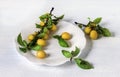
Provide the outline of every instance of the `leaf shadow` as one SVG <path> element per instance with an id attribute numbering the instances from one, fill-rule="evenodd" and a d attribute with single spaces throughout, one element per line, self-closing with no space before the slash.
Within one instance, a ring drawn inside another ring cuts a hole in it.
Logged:
<path id="1" fill-rule="evenodd" d="M 73 61 L 72 63 L 69 61 L 67 61 L 67 62 L 61 65 L 55 67 L 66 68 L 70 68 L 72 65 L 73 67 L 75 63 Z"/>

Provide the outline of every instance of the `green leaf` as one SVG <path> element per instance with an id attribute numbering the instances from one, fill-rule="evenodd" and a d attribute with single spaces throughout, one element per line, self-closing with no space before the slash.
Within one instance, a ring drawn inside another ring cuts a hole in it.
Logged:
<path id="1" fill-rule="evenodd" d="M 54 20 L 53 18 L 53 22 L 55 25 L 59 22 L 58 21 L 64 18 L 64 15 L 62 15 L 58 17 L 54 16 L 55 18 Z"/>
<path id="2" fill-rule="evenodd" d="M 63 39 L 61 38 L 58 39 L 60 46 L 65 47 L 69 47 L 68 43 Z"/>
<path id="3" fill-rule="evenodd" d="M 40 38 L 43 38 L 45 35 L 45 33 L 41 33 L 37 36 Z"/>
<path id="4" fill-rule="evenodd" d="M 85 69 L 92 69 L 93 67 L 90 63 L 84 60 L 77 58 L 74 59 L 75 62 L 80 68 Z"/>
<path id="5" fill-rule="evenodd" d="M 58 40 L 60 46 L 63 47 L 69 47 L 68 43 L 63 39 L 60 37 L 62 36 L 57 35 L 53 36 L 53 37 Z"/>
<path id="6" fill-rule="evenodd" d="M 101 22 L 102 18 L 100 17 L 96 18 L 93 22 L 96 24 L 99 24 Z"/>
<path id="7" fill-rule="evenodd" d="M 52 27 L 53 21 L 52 23 L 52 18 L 50 17 L 49 16 L 47 24 L 47 28 L 51 29 L 50 28 Z"/>
<path id="8" fill-rule="evenodd" d="M 63 19 L 64 17 L 64 15 L 60 15 L 62 16 L 57 17 L 57 19 Z"/>
<path id="9" fill-rule="evenodd" d="M 88 17 L 88 20 L 91 21 L 91 19 L 92 18 Z"/>
<path id="10" fill-rule="evenodd" d="M 100 36 L 102 33 L 102 31 L 100 25 L 97 25 L 95 28 L 95 29 L 98 33 Z"/>
<path id="11" fill-rule="evenodd" d="M 27 43 L 24 39 L 23 41 L 24 47 L 27 47 Z"/>
<path id="12" fill-rule="evenodd" d="M 48 31 L 47 27 L 44 27 L 43 30 L 44 33 L 47 33 Z"/>
<path id="13" fill-rule="evenodd" d="M 45 21 L 45 19 L 47 19 L 49 14 L 46 14 L 42 15 L 39 17 L 41 21 Z"/>
<path id="14" fill-rule="evenodd" d="M 80 24 L 77 26 L 82 29 L 82 26 L 84 25 Z"/>
<path id="15" fill-rule="evenodd" d="M 57 20 L 63 19 L 64 15 L 62 15 L 58 17 L 55 16 L 55 19 L 52 20 L 57 21 L 59 21 Z"/>
<path id="16" fill-rule="evenodd" d="M 73 57 L 77 56 L 79 54 L 80 50 L 77 46 L 74 52 L 73 50 L 71 53 Z"/>
<path id="17" fill-rule="evenodd" d="M 32 47 L 32 50 L 38 51 L 42 49 L 43 48 L 39 45 L 35 45 L 37 46 Z"/>
<path id="18" fill-rule="evenodd" d="M 74 59 L 77 65 L 81 65 L 80 64 L 82 60 L 78 58 L 76 58 Z"/>
<path id="19" fill-rule="evenodd" d="M 58 35 L 55 35 L 52 37 L 57 39 L 61 37 Z"/>
<path id="20" fill-rule="evenodd" d="M 63 50 L 62 49 L 62 54 L 67 58 L 71 58 L 72 56 L 72 55 L 69 51 Z"/>
<path id="21" fill-rule="evenodd" d="M 36 24 L 36 28 L 43 28 L 38 24 Z"/>
<path id="22" fill-rule="evenodd" d="M 25 54 L 27 52 L 27 48 L 25 48 L 19 47 L 20 51 L 24 52 Z"/>
<path id="23" fill-rule="evenodd" d="M 102 30 L 103 35 L 106 37 L 112 36 L 111 35 L 110 31 L 106 28 L 101 28 Z"/>
<path id="24" fill-rule="evenodd" d="M 24 42 L 23 44 L 21 33 L 20 33 L 17 38 L 17 41 L 19 45 L 24 46 Z"/>
<path id="25" fill-rule="evenodd" d="M 56 26 L 58 23 L 58 21 L 53 21 L 53 22 Z"/>

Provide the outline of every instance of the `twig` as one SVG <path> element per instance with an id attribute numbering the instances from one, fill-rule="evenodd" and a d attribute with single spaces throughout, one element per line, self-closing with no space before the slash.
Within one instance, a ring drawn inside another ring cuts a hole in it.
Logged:
<path id="1" fill-rule="evenodd" d="M 50 15 L 52 15 L 52 10 L 53 12 L 54 8 L 53 6 L 52 9 L 50 11 Z"/>
<path id="2" fill-rule="evenodd" d="M 75 24 L 84 26 L 85 28 L 86 26 L 86 25 L 81 23 L 75 22 L 74 21 Z"/>

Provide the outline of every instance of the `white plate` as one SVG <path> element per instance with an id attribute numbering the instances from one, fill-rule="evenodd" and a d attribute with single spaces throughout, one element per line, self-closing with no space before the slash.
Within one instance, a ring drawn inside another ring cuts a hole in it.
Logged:
<path id="1" fill-rule="evenodd" d="M 68 50 L 72 51 L 70 50 L 75 50 L 75 47 L 79 47 L 81 51 L 82 51 L 86 44 L 86 39 L 84 34 L 82 30 L 77 26 L 65 21 L 60 21 L 58 25 L 57 24 L 58 28 L 58 29 L 57 33 L 56 31 L 54 35 L 58 34 L 59 35 L 63 32 L 68 32 L 72 35 L 72 39 L 68 41 L 71 43 L 71 47 L 69 48 L 64 48 L 59 46 L 57 39 L 52 38 L 48 40 L 47 41 L 49 45 L 48 44 L 45 48 L 46 53 L 50 54 L 48 55 L 50 56 L 44 59 L 39 59 L 34 56 L 33 53 L 30 52 L 36 52 L 34 51 L 29 52 L 29 50 L 27 53 L 23 53 L 20 51 L 19 51 L 18 47 L 20 46 L 17 44 L 16 43 L 17 47 L 17 52 L 31 62 L 35 64 L 41 65 L 42 63 L 42 65 L 55 66 L 63 64 L 68 61 L 69 61 L 69 59 L 64 57 L 61 52 L 61 50 L 66 49 L 64 50 Z M 38 29 L 34 28 L 36 27 L 32 25 L 28 28 L 26 28 L 21 31 L 21 33 L 23 37 L 23 39 L 26 39 L 28 35 L 32 33 Z M 80 54 L 79 52 L 79 54 L 78 57 Z"/>

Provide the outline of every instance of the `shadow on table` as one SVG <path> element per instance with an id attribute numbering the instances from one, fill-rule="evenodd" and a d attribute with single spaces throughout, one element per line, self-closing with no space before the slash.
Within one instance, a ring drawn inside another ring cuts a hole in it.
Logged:
<path id="1" fill-rule="evenodd" d="M 93 46 L 92 41 L 89 37 L 89 36 L 86 35 L 85 38 L 86 36 L 86 45 L 84 49 L 83 48 L 82 52 L 79 57 L 84 59 L 85 58 L 88 56 L 92 48 L 92 44 Z"/>
<path id="2" fill-rule="evenodd" d="M 61 65 L 60 65 L 56 67 L 65 68 L 70 68 L 68 67 L 74 66 L 75 62 L 74 64 L 74 60 L 72 63 L 69 61 L 67 61 L 67 62 Z"/>

